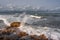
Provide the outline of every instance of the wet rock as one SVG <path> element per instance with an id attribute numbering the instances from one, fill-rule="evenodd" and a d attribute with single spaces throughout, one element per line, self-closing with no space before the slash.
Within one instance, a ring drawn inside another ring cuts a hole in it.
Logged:
<path id="1" fill-rule="evenodd" d="M 4 30 L 7 30 L 7 32 L 16 32 L 16 28 L 17 29 L 19 28 L 8 27 Z"/>
<path id="2" fill-rule="evenodd" d="M 9 25 L 12 27 L 18 27 L 22 24 L 19 22 L 13 22 Z"/>
<path id="3" fill-rule="evenodd" d="M 40 40 L 48 40 L 48 38 L 43 34 L 39 36 L 40 38 Z"/>
<path id="4" fill-rule="evenodd" d="M 20 37 L 23 37 L 29 35 L 25 32 L 21 32 L 17 35 Z"/>
<path id="5" fill-rule="evenodd" d="M 36 35 L 30 35 L 31 39 L 36 40 L 40 40 L 40 38 Z"/>

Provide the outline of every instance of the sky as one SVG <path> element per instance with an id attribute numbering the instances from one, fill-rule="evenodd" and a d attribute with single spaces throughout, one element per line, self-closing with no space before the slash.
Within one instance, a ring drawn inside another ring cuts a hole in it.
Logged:
<path id="1" fill-rule="evenodd" d="M 13 5 L 20 6 L 20 7 L 29 5 L 35 7 L 43 7 L 49 9 L 59 8 L 60 6 L 60 0 L 0 0 L 0 6 L 4 5 L 3 6 L 11 5 L 12 4 Z"/>

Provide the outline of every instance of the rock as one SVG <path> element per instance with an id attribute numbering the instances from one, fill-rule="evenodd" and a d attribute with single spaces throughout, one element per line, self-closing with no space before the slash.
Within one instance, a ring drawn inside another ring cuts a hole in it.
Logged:
<path id="1" fill-rule="evenodd" d="M 10 27 L 19 27 L 21 24 L 21 22 L 12 22 L 10 25 Z"/>
<path id="2" fill-rule="evenodd" d="M 30 35 L 31 38 L 33 38 L 37 35 Z"/>
<path id="3" fill-rule="evenodd" d="M 36 40 L 48 40 L 48 38 L 45 38 L 47 37 L 43 34 L 39 36 L 35 35 L 30 35 L 31 39 Z"/>
<path id="4" fill-rule="evenodd" d="M 7 35 L 11 34 L 10 30 L 4 30 L 3 32 L 2 30 L 2 35 Z"/>
<path id="5" fill-rule="evenodd" d="M 29 35 L 25 32 L 21 32 L 17 35 L 20 37 L 23 37 Z"/>
<path id="6" fill-rule="evenodd" d="M 40 38 L 40 40 L 48 40 L 48 38 L 45 38 L 47 37 L 43 34 L 39 36 Z"/>
<path id="7" fill-rule="evenodd" d="M 40 40 L 40 38 L 36 35 L 30 35 L 31 39 L 36 40 Z"/>
<path id="8" fill-rule="evenodd" d="M 1 34 L 8 35 L 16 31 L 10 28 L 12 27 L 8 27 L 5 29 L 1 30 Z"/>
<path id="9" fill-rule="evenodd" d="M 18 28 L 6 27 L 5 31 L 6 29 L 7 31 L 8 32 L 16 32 L 16 28 L 17 30 Z"/>

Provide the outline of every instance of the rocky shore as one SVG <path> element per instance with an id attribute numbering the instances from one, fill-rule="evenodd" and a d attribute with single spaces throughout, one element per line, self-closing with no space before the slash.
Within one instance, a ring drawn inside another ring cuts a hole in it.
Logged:
<path id="1" fill-rule="evenodd" d="M 49 40 L 44 34 L 39 35 L 38 37 L 37 35 L 30 35 L 25 32 L 21 31 L 17 28 L 20 27 L 20 24 L 22 24 L 20 22 L 14 22 L 10 24 L 10 26 L 7 26 L 6 28 L 0 30 L 0 40 Z M 52 40 L 51 38 L 50 40 Z M 19 31 L 18 30 L 19 30 Z"/>

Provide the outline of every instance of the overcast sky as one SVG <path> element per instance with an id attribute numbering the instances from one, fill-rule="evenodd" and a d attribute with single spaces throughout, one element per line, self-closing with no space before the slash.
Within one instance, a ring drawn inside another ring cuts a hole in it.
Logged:
<path id="1" fill-rule="evenodd" d="M 4 5 L 5 6 L 10 4 L 20 6 L 25 6 L 30 5 L 34 7 L 42 7 L 50 9 L 52 8 L 56 8 L 60 7 L 60 0 L 0 0 L 0 5 Z"/>

